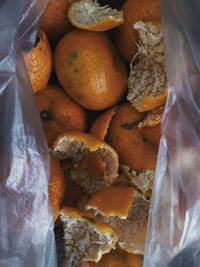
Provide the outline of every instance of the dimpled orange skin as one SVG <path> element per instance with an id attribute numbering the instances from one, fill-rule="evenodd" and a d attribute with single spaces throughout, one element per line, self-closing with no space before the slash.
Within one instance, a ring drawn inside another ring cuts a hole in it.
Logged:
<path id="1" fill-rule="evenodd" d="M 145 127 L 141 129 L 140 130 L 141 135 L 149 142 L 157 148 L 159 147 L 160 140 L 161 136 L 161 124 L 159 124 L 153 127 Z"/>
<path id="2" fill-rule="evenodd" d="M 157 149 L 155 148 L 143 138 L 137 126 L 138 122 L 144 118 L 145 114 L 143 113 L 139 113 L 128 103 L 123 103 L 119 108 L 113 118 L 110 124 L 107 135 L 106 140 L 116 151 L 118 154 L 120 163 L 129 166 L 133 170 L 138 171 L 136 172 L 141 172 L 146 169 L 154 169 L 156 165 Z"/>
<path id="3" fill-rule="evenodd" d="M 54 220 L 55 221 L 58 219 L 59 213 L 62 206 L 63 196 L 64 198 L 65 187 L 64 174 L 62 170 L 58 160 L 51 156 L 51 175 L 49 183 L 49 196 L 53 214 Z"/>
<path id="4" fill-rule="evenodd" d="M 39 33 L 39 41 L 35 47 L 26 55 L 25 56 L 25 62 L 27 67 L 28 73 L 34 93 L 38 92 L 39 91 L 44 90 L 48 82 L 51 73 L 52 67 L 52 55 L 50 46 L 48 42 L 48 40 L 45 33 L 41 31 Z"/>
<path id="5" fill-rule="evenodd" d="M 70 98 L 60 87 L 55 85 L 49 84 L 46 89 L 40 92 L 35 95 L 38 109 L 39 110 L 48 144 L 51 146 L 56 137 L 60 134 L 66 131 L 72 130 L 77 131 L 85 131 L 87 124 L 87 115 L 86 111 Z"/>
<path id="6" fill-rule="evenodd" d="M 98 138 L 101 140 L 104 140 L 107 133 L 107 130 L 109 126 L 110 122 L 116 111 L 117 107 L 116 106 L 107 110 L 96 118 L 91 127 L 89 130 L 89 133 Z"/>
<path id="7" fill-rule="evenodd" d="M 114 250 L 113 250 L 109 253 L 104 255 L 98 263 L 91 262 L 87 263 L 89 264 L 89 267 L 142 267 L 142 265 L 141 256 L 137 255 L 130 254 L 122 251 L 118 249 Z"/>
<path id="8" fill-rule="evenodd" d="M 128 63 L 130 63 L 134 57 L 138 49 L 138 48 L 133 40 L 138 41 L 138 36 L 137 31 L 133 28 L 133 24 L 139 21 L 147 22 L 148 21 L 160 21 L 160 0 L 127 0 L 122 7 L 122 11 L 124 12 L 124 22 L 121 26 L 117 28 L 115 36 L 115 41 L 116 45 L 121 57 Z"/>
<path id="9" fill-rule="evenodd" d="M 50 0 L 44 13 L 41 20 L 41 29 L 43 29 L 47 34 L 48 38 L 51 43 L 55 43 L 68 31 L 72 28 L 72 26 L 69 21 L 67 16 L 67 12 L 68 8 L 70 5 L 70 1 L 68 0 Z"/>
<path id="10" fill-rule="evenodd" d="M 109 107 L 119 102 L 121 98 L 124 94 L 126 89 L 127 77 L 125 66 L 117 55 L 115 50 L 105 33 L 98 33 L 81 30 L 73 30 L 64 36 L 62 40 L 57 45 L 54 56 L 55 63 L 54 67 L 59 81 L 65 90 L 77 103 L 86 108 L 92 110 L 101 110 Z"/>

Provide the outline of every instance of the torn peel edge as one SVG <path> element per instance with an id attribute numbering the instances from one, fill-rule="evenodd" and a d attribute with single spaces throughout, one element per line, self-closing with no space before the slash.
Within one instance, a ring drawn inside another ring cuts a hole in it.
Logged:
<path id="1" fill-rule="evenodd" d="M 168 94 L 168 90 L 166 88 L 165 90 L 161 95 L 155 96 L 145 96 L 138 106 L 137 107 L 133 106 L 140 112 L 144 112 L 152 110 L 158 107 L 163 105 L 166 102 Z"/>
<path id="2" fill-rule="evenodd" d="M 124 23 L 123 12 L 124 11 L 118 11 L 117 9 L 113 9 L 107 5 L 108 6 L 100 6 L 100 4 L 95 0 L 96 1 L 90 0 L 78 0 L 80 1 L 72 2 L 72 3 L 68 10 L 68 17 L 70 21 L 74 26 L 78 28 L 87 30 L 100 32 L 112 29 Z"/>

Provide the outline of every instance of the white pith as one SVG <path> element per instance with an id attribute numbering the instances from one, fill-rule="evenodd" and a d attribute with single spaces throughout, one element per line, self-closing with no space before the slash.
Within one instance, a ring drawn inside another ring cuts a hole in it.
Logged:
<path id="1" fill-rule="evenodd" d="M 72 168 L 67 171 L 67 175 L 79 185 L 83 187 L 86 193 L 91 194 L 111 185 L 117 177 L 117 171 L 113 162 L 114 160 L 111 152 L 104 148 L 99 148 L 95 151 L 90 151 L 84 142 L 73 140 L 68 137 L 63 137 L 60 143 L 57 144 L 56 148 L 52 151 L 55 157 L 60 158 L 58 159 L 69 160 L 72 164 Z M 79 162 L 83 159 L 93 154 L 98 154 L 106 165 L 104 173 L 102 175 L 101 179 L 94 179 L 94 177 L 89 177 L 87 170 L 88 169 L 80 170 L 79 166 Z"/>
<path id="2" fill-rule="evenodd" d="M 161 124 L 164 108 L 164 106 L 161 106 L 148 112 L 146 116 L 143 121 L 142 121 L 138 124 L 138 128 L 141 129 L 147 127 L 153 127 L 159 124 Z"/>
<path id="3" fill-rule="evenodd" d="M 98 262 L 101 258 L 103 254 L 107 253 L 116 246 L 117 238 L 112 233 L 100 232 L 98 228 L 96 228 L 95 223 L 91 223 L 90 218 L 73 218 L 64 214 L 65 213 L 61 212 L 60 217 L 63 223 L 64 233 L 65 257 L 65 263 L 69 265 L 66 266 L 80 267 L 82 262 L 87 261 L 93 261 Z"/>
<path id="4" fill-rule="evenodd" d="M 167 81 L 164 64 L 164 50 L 162 32 L 161 24 L 157 22 L 156 23 L 150 22 L 144 22 L 146 23 L 140 21 L 134 24 L 134 28 L 138 31 L 139 35 L 138 54 L 138 61 L 134 66 L 131 62 L 131 68 L 128 81 L 128 89 L 127 99 L 131 102 L 134 107 L 139 108 L 140 104 L 144 97 L 151 96 L 155 97 L 161 95 L 167 88 Z"/>
<path id="5" fill-rule="evenodd" d="M 95 0 L 82 0 L 77 2 L 73 2 L 69 10 L 68 15 L 68 16 L 71 20 L 72 21 L 82 25 L 93 25 L 99 22 L 101 22 L 108 19 L 122 19 L 123 17 L 123 12 L 116 9 L 113 9 L 108 6 L 100 6 L 100 4 Z"/>
<path id="6" fill-rule="evenodd" d="M 123 219 L 117 216 L 106 216 L 101 213 L 101 211 L 92 209 L 91 211 L 103 221 L 114 229 L 119 237 L 118 244 L 122 249 L 127 248 L 130 252 L 135 253 L 142 253 L 144 252 L 145 240 L 143 240 L 138 245 L 138 240 L 134 238 L 138 233 L 140 230 L 144 229 L 144 237 L 146 234 L 146 228 L 148 220 L 149 206 L 149 202 L 143 199 L 143 198 L 140 194 L 136 193 L 136 195 L 132 205 L 129 211 L 128 217 L 125 219 Z"/>

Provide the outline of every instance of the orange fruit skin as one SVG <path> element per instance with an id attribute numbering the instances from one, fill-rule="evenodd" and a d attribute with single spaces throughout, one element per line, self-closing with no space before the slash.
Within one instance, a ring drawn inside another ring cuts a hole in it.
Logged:
<path id="1" fill-rule="evenodd" d="M 65 90 L 77 103 L 86 108 L 92 110 L 101 110 L 109 107 L 119 102 L 121 98 L 125 93 L 127 80 L 127 75 L 125 66 L 119 58 L 114 48 L 105 33 L 99 33 L 80 30 L 73 30 L 64 36 L 58 44 L 56 48 L 54 56 L 55 62 L 55 71 L 59 81 Z"/>
<path id="2" fill-rule="evenodd" d="M 166 103 L 167 98 L 168 94 L 168 90 L 166 89 L 163 93 L 155 97 L 153 96 L 148 96 L 144 97 L 140 105 L 137 109 L 139 112 L 144 112 L 152 110 Z"/>
<path id="3" fill-rule="evenodd" d="M 52 67 L 52 55 L 50 46 L 47 38 L 45 33 L 40 31 L 39 35 L 40 39 L 36 46 L 26 55 L 25 56 L 25 61 L 28 72 L 29 77 L 31 82 L 32 88 L 34 92 L 35 93 L 39 91 L 44 90 L 48 82 L 51 73 Z"/>
<path id="4" fill-rule="evenodd" d="M 87 124 L 87 115 L 86 111 L 70 98 L 60 87 L 50 84 L 46 88 L 46 89 L 36 94 L 35 95 L 37 105 L 43 125 L 48 144 L 51 146 L 56 137 L 63 132 L 71 130 L 78 131 L 85 131 Z M 44 117 L 46 112 L 50 112 L 50 118 Z"/>
<path id="5" fill-rule="evenodd" d="M 41 20 L 41 29 L 45 31 L 47 34 L 48 38 L 50 42 L 55 44 L 64 34 L 72 28 L 72 26 L 69 21 L 67 15 L 68 8 L 70 4 L 70 0 L 50 0 L 44 13 Z"/>
<path id="6" fill-rule="evenodd" d="M 141 135 L 150 143 L 156 147 L 157 149 L 159 146 L 161 135 L 161 124 L 159 124 L 153 127 L 145 127 L 141 129 L 140 130 Z"/>
<path id="7" fill-rule="evenodd" d="M 65 177 L 65 182 L 67 186 L 66 187 L 65 193 L 63 199 L 63 205 L 65 206 L 69 206 L 76 207 L 77 203 L 80 198 L 84 193 L 83 192 L 83 188 L 82 188 L 76 184 L 77 183 L 69 178 Z"/>
<path id="8" fill-rule="evenodd" d="M 124 252 L 117 249 L 118 250 L 113 250 L 109 253 L 104 255 L 98 263 L 91 262 L 87 263 L 89 264 L 89 267 L 142 267 L 142 263 L 141 258 L 139 255 L 135 255 Z"/>
<path id="9" fill-rule="evenodd" d="M 97 117 L 93 123 L 90 129 L 89 128 L 89 133 L 98 138 L 102 140 L 104 140 L 107 133 L 107 130 L 109 127 L 110 122 L 116 111 L 117 107 L 116 106 L 107 110 L 102 114 Z"/>
<path id="10" fill-rule="evenodd" d="M 51 157 L 51 175 L 49 183 L 49 196 L 53 214 L 54 220 L 55 221 L 58 219 L 60 210 L 62 206 L 63 196 L 64 198 L 65 187 L 64 174 L 62 170 L 58 160 L 53 157 Z"/>
<path id="11" fill-rule="evenodd" d="M 160 0 L 127 0 L 122 7 L 122 9 L 124 13 L 124 23 L 118 28 L 117 28 L 115 36 L 115 42 L 118 50 L 122 59 L 128 63 L 130 63 L 132 60 L 138 49 L 134 41 L 138 42 L 138 36 L 137 31 L 133 28 L 133 24 L 139 21 L 147 22 L 148 21 L 160 21 Z"/>
<path id="12" fill-rule="evenodd" d="M 145 169 L 153 169 L 156 165 L 157 149 L 153 147 L 150 143 L 145 140 L 141 134 L 137 126 L 138 122 L 144 119 L 145 113 L 138 113 L 129 103 L 125 103 L 120 106 L 112 120 L 109 127 L 107 135 L 106 140 L 115 150 L 118 154 L 120 163 L 129 166 L 133 170 L 141 172 Z"/>

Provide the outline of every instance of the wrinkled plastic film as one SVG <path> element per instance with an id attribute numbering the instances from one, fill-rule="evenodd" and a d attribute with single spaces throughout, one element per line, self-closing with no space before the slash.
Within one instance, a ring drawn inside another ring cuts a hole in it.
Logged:
<path id="1" fill-rule="evenodd" d="M 22 54 L 22 49 L 27 49 L 33 46 L 37 30 L 39 17 L 47 4 L 46 0 L 35 1 L 19 0 L 14 1 L 10 0 L 6 0 L 0 2 L 0 115 L 0 221 L 0 267 L 53 267 L 57 266 L 56 261 L 52 214 L 48 198 L 48 182 L 50 173 L 49 154 L 48 149 L 35 103 L 33 94 L 27 74 Z"/>
<path id="2" fill-rule="evenodd" d="M 163 24 L 166 68 L 169 87 L 169 94 L 162 125 L 162 136 L 159 151 L 156 174 L 150 212 L 149 225 L 144 262 L 144 267 L 200 267 L 200 158 L 200 60 L 200 30 L 199 26 L 200 10 L 200 2 L 196 0 L 189 1 L 185 0 L 161 0 L 162 26 Z"/>

